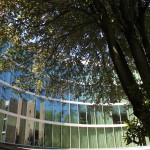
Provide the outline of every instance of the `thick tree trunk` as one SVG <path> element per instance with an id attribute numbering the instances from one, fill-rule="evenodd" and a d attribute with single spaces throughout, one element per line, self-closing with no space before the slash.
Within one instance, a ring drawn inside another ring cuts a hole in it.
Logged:
<path id="1" fill-rule="evenodd" d="M 102 28 L 105 34 L 106 39 L 108 43 L 109 51 L 117 73 L 123 88 L 127 96 L 133 107 L 134 113 L 141 122 L 142 120 L 142 122 L 149 136 L 150 134 L 150 128 L 149 130 L 150 124 L 150 104 L 145 104 L 145 97 L 143 93 L 140 89 L 138 84 L 136 83 L 127 63 L 124 55 L 120 45 L 119 44 L 115 39 L 116 39 L 111 25 L 107 17 L 107 15 L 105 19 L 104 17 L 102 23 Z M 132 47 L 137 47 L 137 43 L 133 43 L 136 41 L 132 41 Z M 145 65 L 143 68 L 146 71 Z M 142 72 L 142 66 L 140 66 L 141 70 Z"/>

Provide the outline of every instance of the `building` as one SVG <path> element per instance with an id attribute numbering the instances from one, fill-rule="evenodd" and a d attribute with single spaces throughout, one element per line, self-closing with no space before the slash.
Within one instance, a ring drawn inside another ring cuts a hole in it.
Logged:
<path id="1" fill-rule="evenodd" d="M 122 140 L 125 132 L 125 125 L 123 122 L 133 117 L 132 111 L 132 107 L 124 101 L 120 103 L 110 104 L 102 104 L 96 105 L 92 103 L 88 102 L 83 102 L 82 98 L 76 99 L 73 97 L 72 93 L 65 94 L 62 98 L 54 98 L 48 97 L 42 94 L 37 95 L 32 91 L 27 91 L 21 92 L 21 89 L 14 86 L 12 86 L 13 79 L 13 72 L 3 72 L 0 76 L 0 141 L 5 142 L 26 145 L 46 147 L 59 148 L 96 148 L 94 149 L 103 148 L 108 148 L 127 147 L 126 143 Z M 128 147 L 137 146 L 132 143 Z"/>

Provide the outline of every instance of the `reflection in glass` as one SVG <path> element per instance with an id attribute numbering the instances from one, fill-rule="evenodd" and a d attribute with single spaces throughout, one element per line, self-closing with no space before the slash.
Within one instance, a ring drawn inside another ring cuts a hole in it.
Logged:
<path id="1" fill-rule="evenodd" d="M 104 128 L 97 128 L 97 134 L 98 144 L 98 148 L 106 148 L 106 136 L 104 132 Z"/>
<path id="2" fill-rule="evenodd" d="M 96 107 L 95 108 L 95 112 L 96 120 L 96 124 L 104 124 L 104 114 L 102 108 L 102 106 L 98 106 Z"/>
<path id="3" fill-rule="evenodd" d="M 107 147 L 108 148 L 110 148 L 115 147 L 114 138 L 113 132 L 113 128 L 105 128 L 106 135 Z"/>
<path id="4" fill-rule="evenodd" d="M 7 124 L 6 133 L 6 137 L 5 142 L 14 143 L 15 143 L 15 136 L 16 122 L 16 118 L 11 116 L 7 116 L 7 121 L 8 119 Z"/>
<path id="5" fill-rule="evenodd" d="M 80 148 L 83 148 L 88 147 L 88 139 L 87 132 L 87 128 L 85 127 L 82 128 L 82 127 L 79 128 L 80 134 Z"/>
<path id="6" fill-rule="evenodd" d="M 90 124 L 96 124 L 95 113 L 94 106 L 87 106 L 87 123 Z"/>
<path id="7" fill-rule="evenodd" d="M 82 124 L 86 124 L 87 123 L 86 116 L 86 106 L 84 105 L 79 105 L 79 123 Z"/>
<path id="8" fill-rule="evenodd" d="M 64 126 L 62 126 L 62 148 L 70 148 L 70 127 Z"/>
<path id="9" fill-rule="evenodd" d="M 52 125 L 49 124 L 45 124 L 44 127 L 44 146 L 47 147 L 52 147 Z"/>
<path id="10" fill-rule="evenodd" d="M 78 132 L 79 128 L 77 127 L 71 127 L 71 148 L 79 148 L 79 130 Z"/>
<path id="11" fill-rule="evenodd" d="M 64 122 L 69 123 L 69 104 L 67 103 L 62 103 L 62 113 L 61 122 Z"/>
<path id="12" fill-rule="evenodd" d="M 53 121 L 57 122 L 61 122 L 61 110 L 62 112 L 61 107 L 61 103 L 56 101 L 54 101 L 53 104 Z"/>
<path id="13" fill-rule="evenodd" d="M 117 106 L 113 106 L 112 109 L 112 113 L 113 123 L 116 124 L 120 124 L 120 116 L 119 107 Z"/>
<path id="14" fill-rule="evenodd" d="M 71 123 L 78 123 L 78 108 L 76 104 L 70 104 L 70 115 Z"/>
<path id="15" fill-rule="evenodd" d="M 121 123 L 122 123 L 128 120 L 127 115 L 127 107 L 125 106 L 120 106 L 120 111 L 121 119 Z"/>
<path id="16" fill-rule="evenodd" d="M 97 148 L 97 143 L 96 130 L 95 128 L 88 128 L 88 132 L 89 142 L 89 148 Z"/>
<path id="17" fill-rule="evenodd" d="M 53 141 L 52 139 L 53 143 L 53 147 L 61 147 L 61 126 L 53 125 Z"/>

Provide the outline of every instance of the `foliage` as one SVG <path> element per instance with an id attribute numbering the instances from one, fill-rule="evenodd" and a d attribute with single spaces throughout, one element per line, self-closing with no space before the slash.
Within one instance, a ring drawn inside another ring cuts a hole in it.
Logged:
<path id="1" fill-rule="evenodd" d="M 139 122 L 139 120 L 135 118 L 133 118 L 133 119 L 129 121 L 129 120 L 126 122 L 125 123 L 127 126 L 127 131 L 125 137 L 124 135 L 124 139 L 127 144 L 127 145 L 133 142 L 134 143 L 141 146 L 144 145 L 146 145 L 146 139 L 145 137 L 147 136 L 144 128 L 143 127 L 142 122 Z"/>
<path id="2" fill-rule="evenodd" d="M 21 87 L 26 90 L 29 86 L 33 91 L 36 84 L 36 91 L 41 92 L 43 88 L 47 93 L 51 93 L 54 98 L 57 94 L 62 94 L 69 91 L 77 97 L 82 96 L 87 100 L 98 103 L 103 102 L 116 102 L 127 97 L 133 107 L 134 113 L 142 123 L 149 136 L 150 134 L 150 115 L 149 106 L 146 101 L 150 99 L 150 46 L 149 42 L 150 32 L 149 24 L 150 17 L 149 0 L 103 0 L 43 0 L 14 0 L 12 1 L 0 0 L 1 8 L 0 44 L 2 52 L 0 59 L 0 71 L 4 71 L 16 68 L 15 72 L 20 70 L 25 74 L 20 76 L 16 76 L 16 81 L 14 84 Z"/>

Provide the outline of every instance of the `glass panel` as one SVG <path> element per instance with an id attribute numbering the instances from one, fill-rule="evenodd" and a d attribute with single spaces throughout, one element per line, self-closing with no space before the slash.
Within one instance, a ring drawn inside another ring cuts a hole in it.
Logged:
<path id="1" fill-rule="evenodd" d="M 87 123 L 90 124 L 96 124 L 95 114 L 94 107 L 95 106 L 87 106 Z"/>
<path id="2" fill-rule="evenodd" d="M 57 122 L 61 122 L 61 110 L 62 112 L 61 107 L 61 103 L 56 101 L 54 101 L 53 104 L 53 121 Z"/>
<path id="3" fill-rule="evenodd" d="M 3 78 L 4 76 L 4 81 L 11 84 L 12 80 L 12 76 L 11 72 L 5 72 Z"/>
<path id="4" fill-rule="evenodd" d="M 45 124 L 44 129 L 44 146 L 47 147 L 52 147 L 52 125 L 48 124 Z"/>
<path id="5" fill-rule="evenodd" d="M 70 127 L 62 126 L 62 148 L 70 148 Z"/>
<path id="6" fill-rule="evenodd" d="M 13 89 L 11 89 L 11 99 L 13 99 L 17 101 L 19 100 L 19 92 L 17 90 Z"/>
<path id="7" fill-rule="evenodd" d="M 9 101 L 10 97 L 10 88 L 6 86 L 2 86 L 2 99 L 6 101 Z"/>
<path id="8" fill-rule="evenodd" d="M 104 115 L 102 110 L 102 106 L 99 106 L 95 108 L 96 122 L 96 124 L 104 124 Z"/>
<path id="9" fill-rule="evenodd" d="M 104 136 L 106 136 L 104 132 L 104 128 L 97 128 L 97 133 L 98 147 L 101 148 L 106 148 L 107 147 L 106 144 L 106 137 Z"/>
<path id="10" fill-rule="evenodd" d="M 114 138 L 113 132 L 113 128 L 105 128 L 106 136 L 107 144 L 107 148 L 114 148 L 115 147 Z"/>
<path id="11" fill-rule="evenodd" d="M 53 121 L 51 120 L 53 120 L 53 101 L 51 101 L 45 100 L 45 120 Z"/>
<path id="12" fill-rule="evenodd" d="M 25 139 L 26 127 L 26 120 L 24 119 L 17 118 L 16 129 L 16 142 L 14 143 L 19 144 L 24 144 Z"/>
<path id="13" fill-rule="evenodd" d="M 113 123 L 116 124 L 120 124 L 121 123 L 120 120 L 120 116 L 119 107 L 117 106 L 113 106 L 112 109 L 112 113 Z"/>
<path id="14" fill-rule="evenodd" d="M 120 106 L 120 110 L 121 118 L 121 123 L 122 123 L 128 120 L 127 115 L 127 107 L 125 106 Z"/>
<path id="15" fill-rule="evenodd" d="M 71 123 L 78 123 L 78 108 L 76 104 L 70 104 L 70 115 Z"/>
<path id="16" fill-rule="evenodd" d="M 113 124 L 112 115 L 112 107 L 110 106 L 103 106 L 104 118 L 105 125 L 106 124 Z"/>
<path id="17" fill-rule="evenodd" d="M 25 144 L 28 145 L 34 145 L 34 121 L 26 120 L 25 133 Z"/>
<path id="18" fill-rule="evenodd" d="M 116 143 L 116 147 L 122 147 L 123 145 L 122 146 L 123 141 L 122 130 L 120 127 L 116 127 L 118 128 L 114 128 L 115 139 Z"/>
<path id="19" fill-rule="evenodd" d="M 43 146 L 44 134 L 44 123 L 39 122 L 39 146 Z M 40 102 L 40 120 L 45 120 L 45 102 L 44 100 L 41 104 Z"/>
<path id="20" fill-rule="evenodd" d="M 127 110 L 128 108 L 128 119 L 131 120 L 136 117 L 134 115 L 133 113 L 133 109 L 132 106 L 128 106 Z"/>
<path id="21" fill-rule="evenodd" d="M 97 137 L 96 133 L 96 129 L 94 128 L 88 128 L 89 144 L 89 148 L 97 148 L 97 143 L 98 145 L 97 140 L 97 139 L 96 135 Z"/>
<path id="22" fill-rule="evenodd" d="M 16 122 L 16 117 L 8 116 L 7 119 L 8 119 L 7 124 L 6 137 L 5 143 L 6 142 L 11 143 L 15 143 L 15 136 Z"/>
<path id="23" fill-rule="evenodd" d="M 59 126 L 53 125 L 53 141 L 52 139 L 53 143 L 53 147 L 57 147 L 60 148 L 61 146 L 61 126 Z"/>
<path id="24" fill-rule="evenodd" d="M 0 140 L 1 142 L 3 128 L 4 116 L 4 114 L 0 113 Z M 0 102 L 0 110 L 1 108 L 1 100 Z"/>
<path id="25" fill-rule="evenodd" d="M 87 148 L 88 146 L 88 139 L 87 132 L 87 128 L 83 127 L 78 129 L 80 129 L 80 148 Z"/>
<path id="26" fill-rule="evenodd" d="M 82 124 L 86 124 L 87 123 L 86 116 L 86 106 L 84 105 L 79 105 L 79 123 Z"/>
<path id="27" fill-rule="evenodd" d="M 62 103 L 62 115 L 61 122 L 69 123 L 69 104 L 65 103 Z"/>
<path id="28" fill-rule="evenodd" d="M 9 111 L 15 113 L 17 113 L 18 105 L 18 101 L 16 99 L 12 99 L 11 97 L 9 104 Z"/>
<path id="29" fill-rule="evenodd" d="M 79 133 L 78 135 L 79 131 L 78 133 L 78 127 L 71 127 L 71 148 L 79 148 Z"/>
<path id="30" fill-rule="evenodd" d="M 39 122 L 35 122 L 35 126 L 34 137 L 35 138 L 34 143 L 35 146 L 39 146 Z"/>

